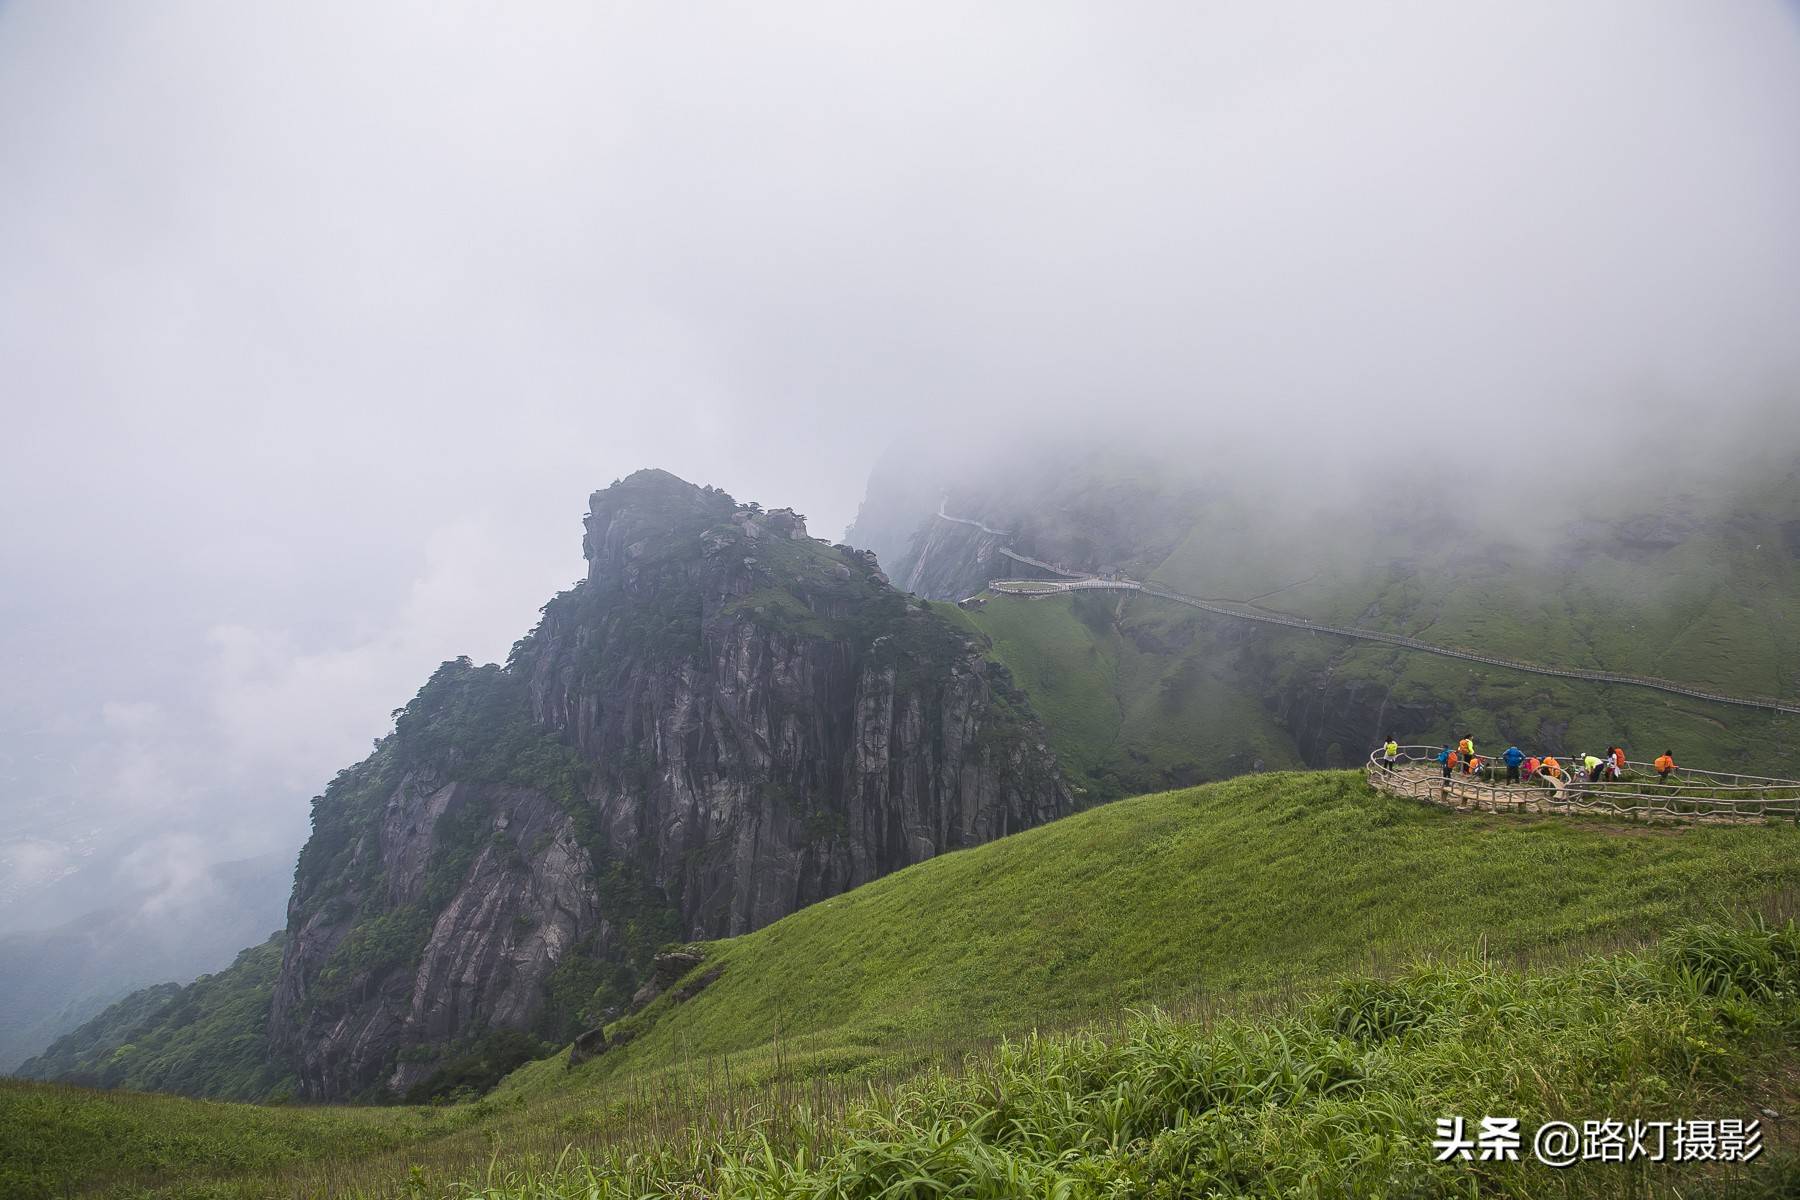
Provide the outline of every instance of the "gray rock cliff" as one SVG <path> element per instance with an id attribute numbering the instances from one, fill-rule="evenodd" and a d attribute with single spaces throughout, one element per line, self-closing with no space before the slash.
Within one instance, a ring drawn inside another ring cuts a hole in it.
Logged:
<path id="1" fill-rule="evenodd" d="M 908 864 L 1050 820 L 1071 810 L 1071 798 L 1026 702 L 1002 669 L 945 617 L 889 587 L 870 556 L 811 538 L 797 513 L 763 510 L 659 472 L 641 472 L 593 496 L 586 527 L 587 578 L 552 601 L 504 668 L 447 663 L 397 719 L 395 732 L 315 802 L 314 833 L 299 866 L 268 1030 L 273 1051 L 294 1063 L 302 1096 L 324 1099 L 402 1091 L 430 1077 L 453 1049 L 501 1028 L 565 1040 L 632 995 L 665 942 L 736 935 Z"/>

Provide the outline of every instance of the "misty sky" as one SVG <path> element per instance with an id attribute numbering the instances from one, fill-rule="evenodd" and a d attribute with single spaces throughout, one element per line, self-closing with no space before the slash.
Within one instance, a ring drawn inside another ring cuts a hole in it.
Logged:
<path id="1" fill-rule="evenodd" d="M 973 442 L 1016 427 L 1179 428 L 1197 439 L 1269 429 L 1323 449 L 1454 425 L 1568 438 L 1647 405 L 1702 446 L 1744 436 L 1720 413 L 1791 419 L 1800 348 L 1800 7 L 1782 3 L 1205 4 L 78 4 L 0 0 L 0 665 L 0 930 L 120 886 L 175 885 L 200 861 L 298 847 L 311 794 L 363 752 L 438 661 L 498 658 L 581 568 L 579 520 L 589 491 L 648 464 L 809 514 L 815 534 L 840 535 L 878 452 L 905 430 Z M 86 863 L 78 895 L 41 889 Z"/>

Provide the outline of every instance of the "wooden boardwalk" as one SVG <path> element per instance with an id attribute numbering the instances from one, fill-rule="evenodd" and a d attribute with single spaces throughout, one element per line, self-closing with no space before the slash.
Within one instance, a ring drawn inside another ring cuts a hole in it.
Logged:
<path id="1" fill-rule="evenodd" d="M 1382 765 L 1376 751 L 1365 765 L 1366 780 L 1378 791 L 1462 811 L 1595 815 L 1641 821 L 1695 824 L 1800 823 L 1800 782 L 1683 768 L 1665 785 L 1648 764 L 1629 762 L 1624 778 L 1610 782 L 1589 782 L 1583 777 L 1506 784 L 1503 767 L 1485 766 L 1481 775 L 1465 775 L 1458 770 L 1446 781 L 1440 765 L 1429 760 L 1437 748 L 1409 745 L 1392 772 Z M 1565 764 L 1575 757 L 1556 755 Z"/>

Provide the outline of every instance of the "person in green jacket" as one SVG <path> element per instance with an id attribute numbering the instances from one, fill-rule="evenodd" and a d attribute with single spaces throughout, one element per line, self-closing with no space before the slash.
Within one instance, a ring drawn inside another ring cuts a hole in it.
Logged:
<path id="1" fill-rule="evenodd" d="M 1399 755 L 1399 747 L 1394 735 L 1390 734 L 1383 748 L 1382 762 L 1385 770 L 1391 773 L 1395 770 L 1395 765 Z"/>

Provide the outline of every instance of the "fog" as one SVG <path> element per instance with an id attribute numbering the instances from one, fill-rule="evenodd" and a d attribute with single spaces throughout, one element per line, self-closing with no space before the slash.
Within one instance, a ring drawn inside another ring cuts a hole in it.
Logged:
<path id="1" fill-rule="evenodd" d="M 1771 3 L 769 5 L 69 4 L 0 3 L 0 571 L 0 929 L 47 925 L 110 896 L 186 887 L 201 863 L 298 848 L 312 794 L 359 755 L 442 658 L 497 659 L 581 568 L 579 520 L 589 491 L 650 464 L 809 516 L 814 532 L 837 536 L 855 513 L 870 466 L 898 438 L 970 449 L 1037 435 L 1132 438 L 1288 472 L 1317 500 L 1378 461 L 1430 470 L 1463 438 L 1570 450 L 1611 431 L 1698 473 L 1792 434 L 1800 366 L 1800 9 Z"/>

